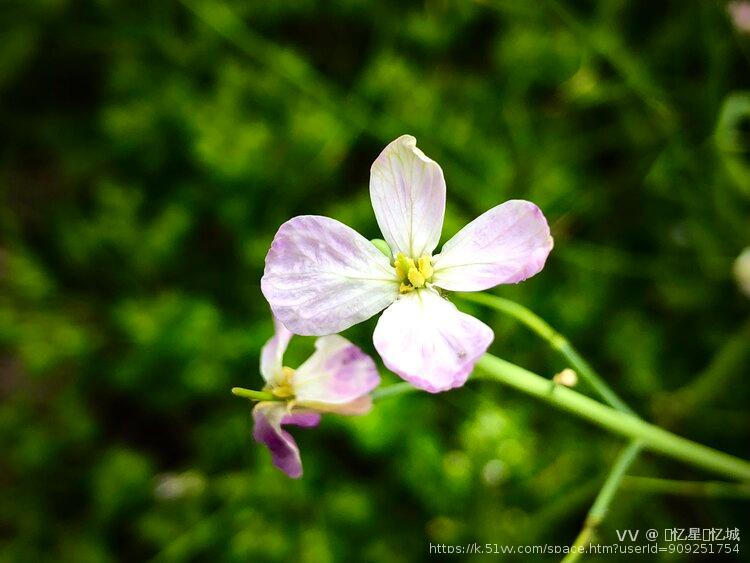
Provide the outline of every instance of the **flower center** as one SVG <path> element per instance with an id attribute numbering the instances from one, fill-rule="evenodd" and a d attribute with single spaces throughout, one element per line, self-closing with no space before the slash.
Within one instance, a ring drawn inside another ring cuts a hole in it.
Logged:
<path id="1" fill-rule="evenodd" d="M 281 376 L 277 381 L 267 387 L 267 390 L 277 397 L 286 399 L 294 396 L 294 393 L 292 385 L 292 376 L 296 373 L 294 369 L 287 367 L 282 368 Z"/>
<path id="2" fill-rule="evenodd" d="M 395 260 L 394 265 L 397 276 L 401 283 L 399 291 L 404 294 L 423 287 L 431 280 L 433 273 L 430 256 L 424 255 L 418 259 L 416 263 L 412 258 L 408 258 L 402 253 L 398 253 Z"/>

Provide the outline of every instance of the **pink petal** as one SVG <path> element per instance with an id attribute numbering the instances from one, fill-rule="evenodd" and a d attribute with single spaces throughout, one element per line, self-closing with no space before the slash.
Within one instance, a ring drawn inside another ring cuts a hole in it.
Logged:
<path id="1" fill-rule="evenodd" d="M 266 445 L 271 454 L 273 464 L 292 478 L 298 478 L 302 476 L 302 466 L 298 447 L 293 437 L 280 427 L 284 425 L 295 425 L 303 427 L 314 427 L 320 422 L 320 414 L 309 411 L 294 411 L 289 413 L 285 404 L 278 402 L 262 402 L 257 404 L 253 411 L 254 424 L 253 435 L 256 442 Z"/>
<path id="2" fill-rule="evenodd" d="M 281 374 L 283 355 L 293 334 L 274 316 L 273 321 L 275 332 L 273 337 L 266 342 L 261 351 L 260 367 L 260 371 L 265 381 L 269 383 L 274 383 Z"/>
<path id="3" fill-rule="evenodd" d="M 494 337 L 492 330 L 478 319 L 461 312 L 451 303 L 430 289 L 423 289 L 405 295 L 384 311 L 378 323 L 373 336 L 375 346 L 381 356 L 386 367 L 414 385 L 429 392 L 439 392 L 463 385 L 477 360 L 484 354 Z"/>
<path id="4" fill-rule="evenodd" d="M 265 270 L 261 283 L 261 288 L 274 313 L 289 330 L 300 335 L 322 335 L 336 333 L 371 317 L 391 303 L 398 294 L 398 283 L 395 272 L 388 259 L 370 242 L 352 229 L 333 219 L 317 216 L 298 216 L 284 223 L 277 232 L 267 256 Z"/>
<path id="5" fill-rule="evenodd" d="M 313 407 L 317 410 L 333 411 L 340 412 L 344 406 L 347 413 L 356 407 L 350 403 L 365 396 L 379 384 L 380 378 L 374 361 L 358 347 L 339 335 L 331 335 L 316 339 L 316 352 L 296 370 L 292 382 L 296 403 L 302 406 Z"/>
<path id="6" fill-rule="evenodd" d="M 339 405 L 325 405 L 326 412 L 330 412 L 342 415 L 362 415 L 366 414 L 371 410 L 373 405 L 371 395 L 365 395 L 351 402 Z"/>
<path id="7" fill-rule="evenodd" d="M 424 255 L 430 255 L 438 244 L 442 228 L 446 196 L 446 187 L 441 168 L 416 147 L 416 139 L 409 135 L 403 135 L 389 144 L 381 153 L 371 167 L 370 184 L 371 199 L 378 224 L 394 255 L 399 252 L 416 259 Z"/>
<path id="8" fill-rule="evenodd" d="M 553 246 L 553 241 L 547 221 L 539 208 L 531 202 L 520 200 L 511 200 L 495 207 L 468 224 L 444 245 L 440 254 L 435 257 L 433 283 L 440 288 L 455 291 L 480 291 L 502 284 L 519 282 L 536 274 L 543 268 L 547 257 Z"/>

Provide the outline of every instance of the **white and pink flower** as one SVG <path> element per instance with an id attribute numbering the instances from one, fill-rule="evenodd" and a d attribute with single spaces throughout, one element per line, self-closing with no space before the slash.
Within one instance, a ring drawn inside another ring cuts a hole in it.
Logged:
<path id="1" fill-rule="evenodd" d="M 389 144 L 371 166 L 370 194 L 377 221 L 392 254 L 387 256 L 355 230 L 331 218 L 310 215 L 294 217 L 279 228 L 268 253 L 261 288 L 274 313 L 291 332 L 304 335 L 325 335 L 339 332 L 384 310 L 373 335 L 374 344 L 387 367 L 417 387 L 434 393 L 463 385 L 480 356 L 484 354 L 494 337 L 492 330 L 478 319 L 461 312 L 443 296 L 443 291 L 481 291 L 500 284 L 517 283 L 540 272 L 553 245 L 547 221 L 537 206 L 527 201 L 511 200 L 495 207 L 468 224 L 433 255 L 441 236 L 447 189 L 440 166 L 417 148 L 415 138 L 405 134 Z"/>
<path id="2" fill-rule="evenodd" d="M 283 366 L 283 356 L 293 334 L 274 318 L 275 334 L 264 346 L 261 354 L 260 371 L 266 383 L 265 390 L 276 396 L 279 400 L 258 402 L 253 411 L 254 424 L 253 435 L 255 440 L 266 445 L 271 453 L 273 464 L 294 479 L 302 476 L 302 467 L 299 450 L 294 439 L 282 426 L 289 425 L 311 427 L 319 425 L 321 413 L 335 413 L 349 415 L 365 414 L 373 407 L 369 394 L 379 383 L 380 378 L 374 361 L 359 348 L 339 335 L 331 335 L 318 338 L 315 344 L 316 351 L 296 370 Z"/>

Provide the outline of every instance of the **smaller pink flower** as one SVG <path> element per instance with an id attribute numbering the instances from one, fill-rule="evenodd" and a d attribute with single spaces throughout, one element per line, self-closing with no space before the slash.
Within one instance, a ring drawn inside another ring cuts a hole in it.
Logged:
<path id="1" fill-rule="evenodd" d="M 256 442 L 266 445 L 271 453 L 273 464 L 292 478 L 302 477 L 302 467 L 298 446 L 290 434 L 281 428 L 285 425 L 294 425 L 302 427 L 313 427 L 320 423 L 321 413 L 328 412 L 349 415 L 365 414 L 372 408 L 372 402 L 369 393 L 379 384 L 380 378 L 374 361 L 359 348 L 339 335 L 329 335 L 317 339 L 315 344 L 316 352 L 295 370 L 282 365 L 283 355 L 293 334 L 274 317 L 275 334 L 264 346 L 261 353 L 260 370 L 266 384 L 265 390 L 277 396 L 280 401 L 266 401 L 258 403 L 253 410 L 254 425 L 253 436 Z"/>

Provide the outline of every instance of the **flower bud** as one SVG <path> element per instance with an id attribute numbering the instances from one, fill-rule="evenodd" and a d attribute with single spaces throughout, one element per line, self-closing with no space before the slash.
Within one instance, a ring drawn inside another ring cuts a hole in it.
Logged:
<path id="1" fill-rule="evenodd" d="M 553 382 L 567 387 L 574 387 L 577 383 L 577 374 L 572 368 L 566 368 L 558 373 L 553 377 Z"/>

